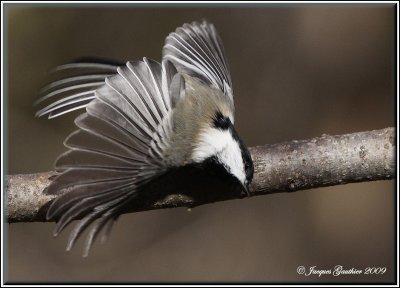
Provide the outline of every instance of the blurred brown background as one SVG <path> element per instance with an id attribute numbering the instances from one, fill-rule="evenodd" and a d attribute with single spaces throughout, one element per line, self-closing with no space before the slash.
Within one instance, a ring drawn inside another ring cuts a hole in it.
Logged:
<path id="1" fill-rule="evenodd" d="M 314 137 L 323 134 L 341 134 L 394 126 L 393 79 L 393 32 L 394 10 L 389 6 L 291 6 L 225 7 L 203 7 L 142 8 L 131 6 L 84 7 L 8 6 L 6 10 L 7 85 L 8 153 L 8 174 L 50 171 L 55 159 L 65 149 L 62 144 L 65 137 L 75 129 L 73 122 L 78 113 L 50 121 L 33 117 L 35 109 L 32 105 L 41 87 L 49 81 L 48 71 L 53 67 L 83 56 L 109 57 L 125 61 L 140 59 L 143 55 L 160 61 L 163 42 L 168 33 L 184 23 L 205 18 L 215 24 L 223 40 L 233 79 L 236 105 L 236 127 L 249 146 Z M 189 212 L 182 208 L 125 215 L 118 221 L 108 242 L 103 245 L 96 243 L 88 260 L 81 258 L 81 241 L 70 254 L 64 251 L 69 228 L 57 239 L 52 238 L 53 223 L 12 224 L 8 226 L 7 237 L 6 276 L 9 281 L 52 282 L 238 281 L 254 282 L 285 281 L 387 281 L 393 279 L 394 237 L 394 181 L 382 181 L 341 186 L 218 203 L 196 208 Z M 387 273 L 377 276 L 368 275 L 306 277 L 295 272 L 299 265 L 328 269 L 340 264 L 346 268 L 387 267 Z"/>

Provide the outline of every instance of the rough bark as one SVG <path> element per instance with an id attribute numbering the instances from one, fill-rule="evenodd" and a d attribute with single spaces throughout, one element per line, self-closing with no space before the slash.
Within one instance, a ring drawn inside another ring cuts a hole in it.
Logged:
<path id="1" fill-rule="evenodd" d="M 259 146 L 250 148 L 255 168 L 254 178 L 250 188 L 252 196 L 281 192 L 289 192 L 327 186 L 366 181 L 386 180 L 395 178 L 395 146 L 394 127 L 385 129 L 369 131 L 343 135 L 333 136 L 326 135 L 308 140 L 293 141 L 276 144 Z M 56 172 L 46 172 L 44 173 L 17 175 L 10 175 L 6 177 L 7 205 L 7 218 L 9 223 L 16 222 L 22 222 L 45 221 L 45 213 L 49 204 L 55 196 L 42 193 L 51 182 L 51 178 L 55 176 Z M 201 198 L 192 197 L 190 193 L 183 193 L 181 189 L 177 189 L 166 194 L 156 201 L 139 201 L 126 212 L 130 212 L 183 206 L 192 207 L 208 203 L 244 197 L 239 194 L 203 192 Z"/>

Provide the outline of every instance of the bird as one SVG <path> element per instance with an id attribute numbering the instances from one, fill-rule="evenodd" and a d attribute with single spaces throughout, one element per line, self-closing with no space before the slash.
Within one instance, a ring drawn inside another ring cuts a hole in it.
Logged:
<path id="1" fill-rule="evenodd" d="M 60 155 L 55 162 L 55 168 L 58 174 L 48 187 L 46 193 L 57 196 L 47 210 L 46 219 L 57 222 L 53 235 L 57 235 L 74 220 L 79 220 L 69 236 L 66 248 L 69 252 L 83 231 L 88 230 L 83 253 L 84 257 L 88 256 L 91 247 L 100 232 L 104 230 L 103 238 L 107 237 L 113 224 L 124 209 L 145 193 L 143 187 L 174 168 L 195 165 L 199 167 L 210 167 L 211 172 L 216 171 L 233 181 L 250 197 L 249 185 L 253 177 L 254 166 L 248 149 L 234 128 L 235 111 L 232 81 L 222 41 L 214 25 L 206 20 L 199 22 L 185 23 L 167 36 L 162 51 L 162 63 L 148 58 L 124 63 L 105 61 L 80 60 L 56 67 L 54 71 L 73 71 L 73 76 L 57 80 L 44 87 L 36 104 L 53 101 L 36 112 L 37 117 L 46 116 L 50 119 L 78 110 L 84 110 L 74 121 L 78 129 L 65 139 L 64 144 L 68 150 Z M 88 74 L 82 71 L 95 71 Z"/>

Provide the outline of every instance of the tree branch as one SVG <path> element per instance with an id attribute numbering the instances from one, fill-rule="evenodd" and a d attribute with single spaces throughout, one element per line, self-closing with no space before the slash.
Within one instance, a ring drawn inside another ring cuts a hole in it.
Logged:
<path id="1" fill-rule="evenodd" d="M 281 192 L 290 192 L 312 188 L 358 182 L 394 179 L 395 173 L 394 152 L 395 148 L 394 137 L 394 127 L 385 129 L 335 136 L 326 135 L 308 140 L 286 142 L 277 144 L 260 146 L 250 148 L 255 168 L 254 178 L 250 188 L 252 196 Z M 46 173 L 12 175 L 6 176 L 7 205 L 8 222 L 23 222 L 46 221 L 44 216 L 48 206 L 55 196 L 44 194 L 45 189 L 51 182 L 51 178 L 55 176 L 56 172 L 44 172 Z M 200 197 L 194 197 L 189 193 L 182 192 L 189 186 L 175 188 L 156 201 L 143 200 L 137 202 L 127 212 L 184 206 L 192 207 L 212 202 L 244 197 L 238 194 L 215 192 L 205 191 L 204 186 Z M 188 177 L 174 178 L 174 184 Z"/>

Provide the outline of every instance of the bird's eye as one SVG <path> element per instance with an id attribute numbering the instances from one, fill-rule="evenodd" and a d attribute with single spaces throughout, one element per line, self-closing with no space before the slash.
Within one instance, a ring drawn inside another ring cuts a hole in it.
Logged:
<path id="1" fill-rule="evenodd" d="M 213 123 L 214 127 L 223 130 L 227 130 L 232 124 L 229 118 L 225 116 L 219 111 L 215 114 L 215 115 L 213 119 Z"/>

